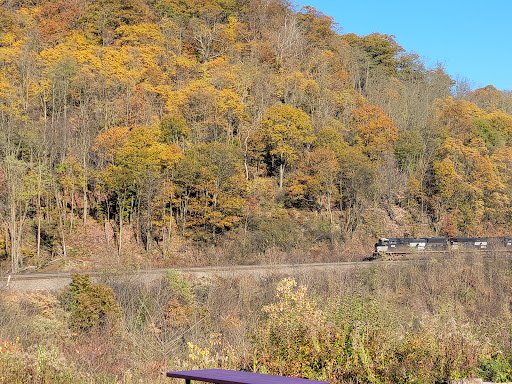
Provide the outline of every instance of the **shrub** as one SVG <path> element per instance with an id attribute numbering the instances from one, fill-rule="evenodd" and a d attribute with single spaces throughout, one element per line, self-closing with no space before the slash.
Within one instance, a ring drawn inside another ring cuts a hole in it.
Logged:
<path id="1" fill-rule="evenodd" d="M 39 345 L 29 351 L 25 351 L 18 341 L 14 342 L 5 340 L 0 342 L 0 382 L 5 383 L 20 383 L 57 384 L 61 383 L 63 384 L 86 383 L 85 379 L 73 369 L 69 362 L 65 359 L 55 347 L 48 347 Z"/>
<path id="2" fill-rule="evenodd" d="M 327 323 L 325 313 L 317 308 L 306 296 L 306 290 L 304 286 L 297 287 L 295 279 L 284 279 L 277 285 L 277 302 L 263 307 L 263 311 L 267 314 L 256 336 L 258 351 L 255 356 L 260 370 L 278 374 L 303 377 L 314 378 L 321 376 L 323 370 L 328 362 L 325 355 L 327 344 L 336 342 L 334 335 L 329 332 L 331 329 Z"/>
<path id="3" fill-rule="evenodd" d="M 100 284 L 92 284 L 89 276 L 85 275 L 73 274 L 72 281 L 67 291 L 63 296 L 63 305 L 70 313 L 70 327 L 77 332 L 87 332 L 93 329 L 99 329 L 108 327 L 115 328 L 119 324 L 121 317 L 121 309 L 115 299 L 114 292 L 110 287 Z"/>
<path id="4" fill-rule="evenodd" d="M 487 381 L 500 382 L 508 382 L 512 381 L 512 356 L 507 357 L 500 353 L 496 353 L 480 361 L 477 370 L 479 378 L 480 377 Z"/>

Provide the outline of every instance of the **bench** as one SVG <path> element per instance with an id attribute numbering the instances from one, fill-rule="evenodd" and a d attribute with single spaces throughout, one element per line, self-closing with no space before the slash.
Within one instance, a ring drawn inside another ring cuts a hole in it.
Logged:
<path id="1" fill-rule="evenodd" d="M 201 370 L 177 371 L 167 372 L 167 377 L 180 378 L 185 379 L 185 384 L 190 384 L 191 380 L 219 384 L 329 384 L 328 382 L 298 378 L 248 372 L 219 369 L 205 369 Z"/>

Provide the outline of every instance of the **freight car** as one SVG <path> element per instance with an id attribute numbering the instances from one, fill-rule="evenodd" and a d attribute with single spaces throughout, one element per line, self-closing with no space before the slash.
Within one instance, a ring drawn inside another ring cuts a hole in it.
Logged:
<path id="1" fill-rule="evenodd" d="M 472 237 L 468 238 L 462 237 L 452 237 L 448 238 L 432 237 L 427 237 L 423 238 L 383 238 L 379 239 L 375 246 L 373 258 L 377 258 L 388 255 L 405 255 L 417 253 L 446 252 L 453 250 L 478 251 L 482 252 L 491 251 L 512 251 L 512 237 Z"/>

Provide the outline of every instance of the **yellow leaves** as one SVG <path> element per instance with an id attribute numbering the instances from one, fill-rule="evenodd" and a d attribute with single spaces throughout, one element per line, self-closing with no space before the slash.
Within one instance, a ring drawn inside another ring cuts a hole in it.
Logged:
<path id="1" fill-rule="evenodd" d="M 129 127 L 113 127 L 101 133 L 95 138 L 94 143 L 92 150 L 97 151 L 102 158 L 106 159 L 110 159 L 111 162 L 113 162 L 115 157 L 116 152 L 122 147 L 128 138 L 129 132 Z"/>
<path id="2" fill-rule="evenodd" d="M 442 197 L 446 199 L 450 199 L 454 196 L 457 191 L 461 181 L 460 178 L 455 171 L 455 167 L 453 161 L 448 158 L 446 158 L 441 161 L 434 163 L 434 169 Z"/>
<path id="3" fill-rule="evenodd" d="M 207 347 L 203 349 L 198 346 L 193 344 L 189 342 L 188 344 L 191 354 L 190 352 L 189 356 L 192 360 L 196 360 L 200 358 L 205 358 L 210 354 L 210 350 Z"/>
<path id="4" fill-rule="evenodd" d="M 298 153 L 302 147 L 315 141 L 315 137 L 312 132 L 312 128 L 307 114 L 301 110 L 288 105 L 279 105 L 270 107 L 265 118 L 262 123 L 263 131 L 267 141 L 271 148 L 270 154 L 286 160 L 292 160 L 296 158 Z"/>
<path id="5" fill-rule="evenodd" d="M 75 31 L 68 35 L 62 42 L 54 47 L 51 47 L 41 51 L 40 56 L 49 68 L 54 63 L 60 59 L 67 56 L 73 57 L 79 64 L 85 65 L 89 65 L 95 68 L 100 68 L 102 65 L 101 60 L 99 56 L 100 52 L 98 47 L 94 47 L 87 39 L 84 35 Z"/>
<path id="6" fill-rule="evenodd" d="M 121 70 L 121 74 L 129 74 L 138 78 L 145 69 L 145 75 L 151 70 L 154 72 L 157 68 L 161 71 L 158 64 L 165 50 L 164 45 L 165 39 L 158 25 L 149 23 L 143 23 L 134 25 L 123 25 L 117 28 L 115 32 L 119 35 L 118 45 L 122 47 L 110 47 L 106 51 L 108 64 L 115 68 L 114 73 Z M 163 83 L 161 78 L 158 83 Z"/>
<path id="7" fill-rule="evenodd" d="M 456 119 L 459 121 L 466 120 L 471 118 L 480 117 L 484 116 L 485 112 L 482 110 L 475 104 L 466 100 L 454 100 L 452 96 L 448 96 L 447 98 L 443 100 L 438 102 L 439 114 L 439 118 L 444 122 L 448 123 L 452 122 L 452 119 Z"/>
<path id="8" fill-rule="evenodd" d="M 505 98 L 502 92 L 498 90 L 492 85 L 487 86 L 476 90 L 472 93 L 470 95 L 471 100 L 473 100 L 481 106 L 487 111 L 494 111 L 498 109 L 501 101 Z"/>
<path id="9" fill-rule="evenodd" d="M 338 161 L 333 150 L 325 147 L 321 147 L 306 155 L 304 159 L 293 176 L 289 181 L 287 185 L 287 198 L 290 203 L 297 206 L 312 206 L 326 209 L 330 212 L 331 206 L 331 198 L 338 195 L 338 190 L 334 184 L 340 180 L 340 169 Z M 327 201 L 324 200 L 327 196 Z"/>
<path id="10" fill-rule="evenodd" d="M 225 26 L 224 31 L 224 36 L 228 41 L 233 42 L 234 42 L 237 36 L 237 30 L 241 24 L 238 21 L 234 16 L 229 16 L 228 19 L 228 24 Z"/>
<path id="11" fill-rule="evenodd" d="M 240 194 L 222 194 L 218 196 L 218 206 L 227 214 L 226 219 L 231 224 L 227 225 L 223 225 L 227 228 L 232 227 L 234 223 L 238 223 L 242 218 L 238 216 L 233 216 L 233 214 L 239 214 L 243 208 L 245 203 L 245 198 Z M 242 193 L 244 192 L 243 190 L 244 180 L 240 180 L 242 181 Z"/>
<path id="12" fill-rule="evenodd" d="M 398 138 L 398 130 L 391 119 L 385 114 L 382 108 L 367 104 L 365 104 L 360 108 L 352 110 L 353 122 L 357 131 L 356 142 L 364 147 L 364 151 L 370 158 L 375 159 L 381 156 L 383 153 L 388 152 L 392 149 L 392 145 Z"/>
<path id="13" fill-rule="evenodd" d="M 102 58 L 102 70 L 107 76 L 112 77 L 123 83 L 132 84 L 134 85 L 140 73 L 141 69 L 140 67 L 136 66 L 137 62 L 133 60 L 130 50 L 126 46 L 121 48 L 108 48 L 103 51 Z"/>
<path id="14" fill-rule="evenodd" d="M 71 57 L 75 59 L 81 72 L 94 73 L 94 76 L 102 75 L 107 79 L 107 83 L 112 85 L 121 83 L 133 87 L 144 77 L 153 86 L 149 91 L 158 92 L 154 88 L 164 83 L 165 78 L 159 66 L 164 50 L 163 43 L 163 37 L 158 26 L 153 24 L 142 24 L 138 25 L 118 27 L 122 46 L 95 46 L 82 33 L 75 31 L 71 32 L 62 42 L 54 47 L 47 48 L 40 53 L 40 57 L 46 66 L 50 67 L 56 62 L 65 57 Z"/>
<path id="15" fill-rule="evenodd" d="M 311 186 L 313 178 L 309 176 L 300 175 L 299 177 L 294 177 L 289 184 L 287 188 L 287 194 L 291 202 L 300 201 L 306 197 L 307 189 Z"/>
<path id="16" fill-rule="evenodd" d="M 66 195 L 75 190 L 76 188 L 83 187 L 84 179 L 84 174 L 85 172 L 81 165 L 76 158 L 72 156 L 68 156 L 59 166 L 57 169 L 57 173 L 60 175 L 59 178 L 60 185 L 62 186 Z"/>
<path id="17" fill-rule="evenodd" d="M 218 229 L 223 230 L 229 229 L 233 227 L 240 222 L 242 218 L 240 216 L 230 215 L 225 215 L 219 211 L 212 211 L 205 214 L 205 219 L 209 224 L 214 226 Z"/>
<path id="18" fill-rule="evenodd" d="M 11 62 L 14 57 L 21 52 L 22 45 L 24 44 L 27 39 L 26 34 L 27 29 L 30 28 L 33 20 L 30 14 L 23 8 L 15 12 L 8 10 L 2 6 L 0 6 L 0 58 L 2 61 Z"/>
<path id="19" fill-rule="evenodd" d="M 182 68 L 184 70 L 188 70 L 197 71 L 200 66 L 200 65 L 197 61 L 197 60 L 190 58 L 186 56 L 176 56 L 174 59 L 174 64 L 178 67 Z"/>
<path id="20" fill-rule="evenodd" d="M 473 139 L 468 145 L 464 145 L 461 139 L 447 138 L 441 150 L 441 155 L 445 158 L 434 163 L 434 171 L 440 187 L 441 194 L 444 198 L 451 199 L 455 201 L 464 201 L 468 196 L 473 199 L 485 198 L 489 199 L 493 193 L 502 191 L 504 187 L 496 172 L 496 168 L 482 139 Z M 494 160 L 499 161 L 498 155 Z"/>
<path id="21" fill-rule="evenodd" d="M 130 169 L 137 170 L 141 172 L 150 172 L 161 167 L 165 168 L 174 165 L 182 156 L 181 149 L 175 145 L 170 146 L 157 142 L 158 132 L 146 127 L 133 127 L 130 131 L 126 140 L 122 146 L 118 147 L 116 155 L 116 159 L 118 163 Z"/>
<path id="22" fill-rule="evenodd" d="M 22 54 L 22 47 L 23 41 L 19 40 L 20 41 L 8 41 L 5 47 L 0 44 L 0 61 L 1 61 L 7 64 L 12 64 L 17 57 Z"/>
<path id="23" fill-rule="evenodd" d="M 486 118 L 496 130 L 504 136 L 507 140 L 508 145 L 512 144 L 512 116 L 501 110 L 497 110 L 487 114 Z"/>
<path id="24" fill-rule="evenodd" d="M 345 109 L 350 109 L 361 108 L 365 105 L 365 100 L 363 96 L 356 91 L 348 89 L 350 90 L 345 90 L 337 95 L 333 95 L 333 100 L 336 102 L 338 109 L 342 110 Z"/>
<path id="25" fill-rule="evenodd" d="M 165 168 L 169 168 L 173 166 L 176 162 L 184 157 L 181 148 L 177 145 L 167 145 L 161 149 L 160 154 L 161 163 Z"/>
<path id="26" fill-rule="evenodd" d="M 204 140 L 205 136 L 213 134 L 214 137 L 227 135 L 228 138 L 232 138 L 233 132 L 236 128 L 241 120 L 245 119 L 245 114 L 244 107 L 236 93 L 230 89 L 217 90 L 214 86 L 209 84 L 204 80 L 191 82 L 186 88 L 170 93 L 167 100 L 166 109 L 172 115 L 185 117 L 188 126 L 195 134 L 194 140 L 200 139 Z"/>
<path id="27" fill-rule="evenodd" d="M 238 96 L 233 90 L 229 89 L 224 89 L 218 92 L 219 100 L 219 104 L 220 112 L 225 115 L 229 114 L 231 116 L 236 116 L 240 118 L 244 116 L 244 107 L 240 100 Z"/>
<path id="28" fill-rule="evenodd" d="M 276 291 L 276 302 L 262 307 L 263 311 L 269 315 L 259 329 L 258 339 L 261 346 L 261 356 L 267 366 L 275 368 L 284 361 L 291 362 L 285 369 L 291 370 L 290 374 L 307 376 L 306 372 L 310 372 L 311 361 L 319 361 L 319 355 L 334 340 L 329 337 L 326 314 L 321 310 L 315 308 L 315 304 L 306 294 L 308 289 L 304 286 L 297 287 L 295 279 L 284 279 L 278 283 Z"/>
<path id="29" fill-rule="evenodd" d="M 186 204 L 189 217 L 186 218 L 186 227 L 193 229 L 192 236 L 208 236 L 207 232 L 200 232 L 200 230 L 210 230 L 215 233 L 230 229 L 237 225 L 243 216 L 242 210 L 245 204 L 246 182 L 243 172 L 240 151 L 236 146 L 214 142 L 214 143 L 195 145 L 190 147 L 185 154 L 183 160 L 179 161 L 174 172 L 174 180 L 178 187 L 176 192 L 177 198 L 176 204 Z"/>
<path id="30" fill-rule="evenodd" d="M 414 175 L 412 174 L 408 176 L 407 183 L 407 190 L 416 198 L 421 199 L 423 192 L 423 187 L 421 181 Z"/>
<path id="31" fill-rule="evenodd" d="M 307 111 L 315 109 L 317 107 L 321 94 L 319 85 L 314 78 L 305 76 L 301 71 L 293 71 L 295 72 L 285 73 L 277 77 L 276 81 L 278 97 L 286 103 L 296 107 L 300 107 Z"/>
<path id="32" fill-rule="evenodd" d="M 277 314 L 290 311 L 297 312 L 301 312 L 314 313 L 314 308 L 306 296 L 307 288 L 304 286 L 297 287 L 297 283 L 295 279 L 291 278 L 285 278 L 278 283 L 276 290 L 277 303 L 267 305 L 262 308 L 264 312 L 271 314 Z M 293 318 L 288 320 L 294 320 Z"/>
<path id="33" fill-rule="evenodd" d="M 7 79 L 0 77 L 0 99 L 4 100 L 13 96 L 15 96 L 16 90 L 16 89 L 13 84 L 10 83 Z"/>
<path id="34" fill-rule="evenodd" d="M 0 45 L 3 47 L 7 46 L 12 48 L 19 47 L 22 43 L 22 41 L 17 39 L 17 37 L 16 33 L 12 32 L 7 32 L 0 35 Z"/>
<path id="35" fill-rule="evenodd" d="M 175 116 L 183 117 L 185 115 L 181 111 L 184 109 L 187 98 L 186 92 L 182 90 L 183 91 L 179 91 L 169 92 L 166 103 L 166 111 Z"/>
<path id="36" fill-rule="evenodd" d="M 8 80 L 8 76 L 0 71 L 0 112 L 7 113 L 13 118 L 19 119 L 23 119 L 23 115 L 22 110 L 23 101 L 20 96 L 15 86 Z"/>
<path id="37" fill-rule="evenodd" d="M 225 56 L 219 56 L 205 63 L 206 66 L 209 71 L 214 71 L 218 70 L 223 71 L 227 71 L 229 63 L 228 60 Z"/>
<path id="38" fill-rule="evenodd" d="M 463 144 L 461 140 L 459 139 L 453 138 L 449 138 L 448 137 L 444 143 L 443 148 L 447 153 L 453 152 L 458 153 L 462 152 Z"/>
<path id="39" fill-rule="evenodd" d="M 157 24 L 147 23 L 140 23 L 142 24 L 130 25 L 123 25 L 117 28 L 114 32 L 118 35 L 122 45 L 126 44 L 135 46 L 148 45 L 160 45 L 164 44 L 165 40 L 160 28 Z"/>
<path id="40" fill-rule="evenodd" d="M 475 146 L 469 142 L 475 142 L 476 137 L 485 141 L 485 145 L 491 152 L 498 148 L 512 143 L 512 116 L 503 111 L 490 108 L 491 112 L 487 113 L 472 102 L 465 100 L 454 100 L 448 96 L 446 99 L 437 103 L 437 111 L 435 123 L 439 129 L 441 134 L 445 139 L 449 137 L 456 137 L 461 140 L 466 145 Z"/>
<path id="41" fill-rule="evenodd" d="M 170 145 L 157 141 L 161 136 L 159 126 L 148 127 L 136 126 L 131 128 L 121 127 L 113 127 L 98 135 L 94 142 L 93 150 L 107 163 L 100 174 L 108 187 L 116 193 L 124 193 L 135 190 L 140 191 L 158 180 L 168 177 L 169 171 L 183 156 L 181 149 L 176 145 Z M 173 191 L 173 187 L 163 187 L 160 192 L 162 196 L 169 197 L 169 193 Z"/>
<path id="42" fill-rule="evenodd" d="M 228 368 L 232 362 L 233 351 L 229 344 L 224 341 L 221 333 L 211 333 L 209 339 L 208 346 L 203 348 L 193 343 L 189 342 L 187 344 L 189 348 L 189 354 L 188 356 L 191 361 L 191 365 L 186 365 L 189 369 L 208 368 L 217 368 L 219 367 Z"/>
<path id="43" fill-rule="evenodd" d="M 484 220 L 496 219 L 504 220 L 505 212 L 503 208 L 507 207 L 510 201 L 509 196 L 510 184 L 512 175 L 511 170 L 512 152 L 510 148 L 497 147 L 491 156 L 482 139 L 474 138 L 465 144 L 462 139 L 450 137 L 446 139 L 439 153 L 440 159 L 434 162 L 433 168 L 441 201 L 450 212 L 449 216 L 445 217 L 445 233 L 456 234 L 454 224 L 459 231 L 476 233 L 481 230 Z"/>
<path id="44" fill-rule="evenodd" d="M 226 56 L 220 56 L 216 58 L 209 61 L 202 66 L 205 68 L 205 78 L 209 80 L 207 81 L 218 89 L 233 89 L 238 81 L 240 81 L 240 70 L 239 66 L 231 64 Z"/>
<path id="45" fill-rule="evenodd" d="M 504 147 L 502 148 L 497 148 L 491 157 L 491 161 L 495 168 L 500 178 L 503 182 L 508 183 L 512 182 L 512 147 Z"/>
<path id="46" fill-rule="evenodd" d="M 450 96 L 445 99 L 437 102 L 437 109 L 436 120 L 442 133 L 445 137 L 452 136 L 460 138 L 465 142 L 469 140 L 472 136 L 474 127 L 473 124 L 473 119 L 485 117 L 485 112 L 479 108 L 476 104 L 465 100 L 455 100 Z"/>

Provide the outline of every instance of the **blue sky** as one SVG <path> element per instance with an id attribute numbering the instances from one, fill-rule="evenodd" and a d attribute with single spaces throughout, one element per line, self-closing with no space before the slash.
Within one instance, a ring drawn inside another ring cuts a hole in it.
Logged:
<path id="1" fill-rule="evenodd" d="M 512 90 L 512 1 L 498 0 L 477 1 L 473 0 L 432 0 L 428 1 L 366 0 L 304 0 L 297 3 L 313 6 L 325 14 L 334 18 L 341 28 L 341 33 L 355 33 L 359 35 L 366 35 L 376 31 L 383 34 L 395 35 L 395 40 L 408 52 L 412 51 L 420 55 L 430 67 L 438 62 L 442 63 L 447 73 L 453 78 L 467 80 L 473 89 L 491 84 L 501 90 Z"/>

